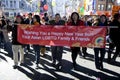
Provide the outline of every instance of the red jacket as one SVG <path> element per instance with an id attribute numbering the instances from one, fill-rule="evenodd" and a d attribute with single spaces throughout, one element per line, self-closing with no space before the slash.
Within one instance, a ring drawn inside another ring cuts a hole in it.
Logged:
<path id="1" fill-rule="evenodd" d="M 67 25 L 76 26 L 84 26 L 85 24 L 82 20 L 78 20 L 76 24 L 73 22 L 68 22 Z"/>
<path id="2" fill-rule="evenodd" d="M 67 25 L 74 26 L 85 26 L 85 24 L 82 20 L 78 20 L 76 23 L 76 24 L 73 22 L 68 22 Z M 78 50 L 80 49 L 75 48 L 77 49 L 74 48 L 76 47 L 71 47 L 69 48 L 74 49 L 80 51 Z"/>

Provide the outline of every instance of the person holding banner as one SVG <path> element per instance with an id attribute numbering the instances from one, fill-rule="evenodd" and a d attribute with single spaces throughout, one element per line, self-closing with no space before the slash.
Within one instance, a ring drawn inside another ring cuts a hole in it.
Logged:
<path id="1" fill-rule="evenodd" d="M 40 61 L 40 47 L 42 47 L 38 44 L 34 44 L 33 47 L 35 54 L 36 66 L 37 68 Z M 33 18 L 33 24 L 36 25 L 40 25 L 41 23 L 40 24 L 40 19 L 39 15 L 34 15 Z"/>
<path id="2" fill-rule="evenodd" d="M 84 26 L 86 24 L 81 20 L 80 19 L 79 14 L 77 12 L 73 12 L 71 15 L 71 20 L 68 24 L 67 22 L 67 25 L 76 26 L 74 27 L 80 26 Z M 78 53 L 81 53 L 80 48 L 81 47 L 71 47 L 72 53 L 71 57 L 72 55 L 73 67 L 76 68 L 76 60 Z M 85 52 L 86 48 L 84 47 L 81 49 L 85 51 L 82 52 Z"/>
<path id="3" fill-rule="evenodd" d="M 63 50 L 63 46 L 51 46 L 51 49 L 53 62 L 52 63 L 54 67 L 55 65 L 56 69 L 58 69 L 58 70 L 62 68 L 62 56 Z M 52 25 L 65 25 L 65 21 L 61 20 L 60 14 L 57 13 L 55 16 L 55 20 L 53 20 L 49 21 L 49 24 Z M 58 63 L 55 62 L 59 61 L 58 62 Z"/>
<path id="4" fill-rule="evenodd" d="M 102 70 L 103 69 L 103 59 L 104 59 L 105 53 L 106 51 L 105 51 L 105 48 L 98 48 L 96 47 L 96 48 L 94 48 L 94 53 L 95 53 L 95 65 L 97 69 L 101 69 Z M 109 25 L 107 24 L 107 17 L 105 15 L 102 15 L 100 16 L 98 24 L 96 25 L 95 26 L 99 26 L 99 27 L 105 27 Z M 94 26 L 94 25 L 93 25 Z M 99 56 L 100 55 L 100 56 Z"/>
<path id="5" fill-rule="evenodd" d="M 24 20 L 25 22 L 25 24 L 33 25 L 33 22 L 32 13 L 29 13 L 28 16 L 28 18 Z M 26 53 L 31 52 L 30 45 L 31 44 L 26 44 L 25 47 L 25 51 Z"/>
<path id="6" fill-rule="evenodd" d="M 14 69 L 18 68 L 18 62 L 19 61 L 18 58 L 19 60 L 18 55 L 20 53 L 20 65 L 23 65 L 24 63 L 24 52 L 22 44 L 17 41 L 17 36 L 18 38 L 17 33 L 18 35 L 17 30 L 18 24 L 23 24 L 24 22 L 23 18 L 21 18 L 23 17 L 19 15 L 17 16 L 16 17 L 16 21 L 15 19 L 14 26 L 12 28 L 12 45 L 13 55 L 14 63 L 13 67 Z M 20 51 L 21 52 L 19 52 L 19 51 Z"/>

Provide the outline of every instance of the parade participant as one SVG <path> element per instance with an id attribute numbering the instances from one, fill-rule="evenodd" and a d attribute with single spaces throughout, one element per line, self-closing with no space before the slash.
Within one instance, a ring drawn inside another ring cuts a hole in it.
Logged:
<path id="1" fill-rule="evenodd" d="M 25 21 L 25 24 L 33 25 L 33 17 L 31 16 L 33 16 L 31 12 L 30 14 L 29 12 L 28 17 Z M 28 43 L 25 47 L 26 51 L 25 49 L 26 53 L 30 52 L 30 45 Z"/>
<path id="2" fill-rule="evenodd" d="M 110 46 L 108 54 L 108 62 L 111 62 L 111 56 L 112 50 L 115 46 L 116 48 L 116 50 L 113 57 L 112 58 L 113 63 L 114 62 L 119 54 L 120 52 L 120 37 L 116 36 L 119 34 L 120 34 L 120 13 L 119 15 L 118 13 L 114 15 L 114 19 L 113 20 L 110 24 L 111 27 L 112 25 L 112 28 L 110 28 L 110 33 L 109 33 L 111 41 L 112 41 L 110 44 Z M 116 29 L 116 27 L 117 27 L 117 28 Z"/>
<path id="3" fill-rule="evenodd" d="M 94 48 L 95 58 L 95 65 L 97 69 L 103 69 L 103 61 L 105 54 L 106 50 L 105 52 L 105 48 Z M 98 26 L 103 27 L 107 26 L 107 19 L 105 15 L 101 15 L 98 22 L 95 26 Z M 100 58 L 99 56 L 100 53 Z M 93 24 L 93 26 L 94 26 L 94 25 Z"/>
<path id="4" fill-rule="evenodd" d="M 0 48 L 4 48 L 4 38 L 3 33 L 4 32 L 0 31 Z M 6 18 L 2 17 L 2 19 L 0 21 L 0 29 L 4 29 L 2 28 L 6 25 L 6 21 L 4 19 Z"/>
<path id="5" fill-rule="evenodd" d="M 18 32 L 17 34 L 18 23 L 19 24 L 24 24 L 24 22 L 22 16 L 18 15 L 17 17 L 16 15 L 16 21 L 15 19 L 14 26 L 12 28 L 12 44 L 13 56 L 14 64 L 13 68 L 15 69 L 18 68 L 18 61 L 19 63 L 18 53 L 20 53 L 20 65 L 23 65 L 24 61 L 24 52 L 21 42 L 20 44 L 17 40 L 18 35 L 17 37 Z"/>
<path id="6" fill-rule="evenodd" d="M 84 26 L 84 22 L 81 20 L 80 19 L 79 14 L 77 12 L 73 12 L 71 15 L 71 20 L 68 24 L 67 22 L 67 25 L 76 26 L 74 27 L 80 26 Z M 73 66 L 75 69 L 76 65 L 76 60 L 78 53 L 82 52 L 80 51 L 80 47 L 71 47 L 72 53 L 71 57 L 72 55 Z M 87 49 L 82 49 L 85 50 Z"/>
<path id="7" fill-rule="evenodd" d="M 42 18 L 41 23 L 43 25 L 47 25 L 49 20 L 48 14 L 46 13 L 44 13 L 44 17 Z M 41 50 L 41 55 L 44 56 L 46 51 L 46 47 L 45 46 L 41 46 L 40 52 Z"/>
<path id="8" fill-rule="evenodd" d="M 4 50 L 8 52 L 8 56 L 12 58 L 13 60 L 13 55 L 12 46 L 11 39 L 8 38 L 10 38 L 8 34 L 10 34 L 12 30 L 11 27 L 12 29 L 12 25 L 10 25 L 10 21 L 7 21 L 7 24 L 5 25 L 4 26 L 1 30 L 0 28 L 0 31 L 2 31 L 4 40 Z"/>
<path id="9" fill-rule="evenodd" d="M 37 68 L 40 61 L 40 45 L 39 44 L 35 44 L 34 43 L 33 48 L 35 52 L 35 58 L 36 62 L 36 66 Z M 34 15 L 33 18 L 33 24 L 36 25 L 40 25 L 41 23 L 40 24 L 40 19 L 39 15 Z"/>
<path id="10" fill-rule="evenodd" d="M 63 50 L 63 46 L 51 46 L 52 57 L 53 61 L 52 63 L 55 67 L 56 66 L 57 69 L 61 69 L 62 67 L 62 56 Z M 57 13 L 55 16 L 55 20 L 53 20 L 49 21 L 50 25 L 65 25 L 65 21 L 61 20 L 60 14 Z M 59 61 L 58 62 L 58 63 L 55 62 Z"/>

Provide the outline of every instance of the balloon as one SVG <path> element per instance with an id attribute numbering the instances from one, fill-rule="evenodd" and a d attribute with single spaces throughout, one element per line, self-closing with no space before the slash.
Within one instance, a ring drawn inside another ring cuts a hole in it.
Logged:
<path id="1" fill-rule="evenodd" d="M 45 4 L 43 7 L 44 10 L 48 10 L 48 5 Z"/>
<path id="2" fill-rule="evenodd" d="M 81 7 L 80 10 L 80 14 L 83 15 L 84 15 L 84 7 Z"/>
<path id="3" fill-rule="evenodd" d="M 52 5 L 53 7 L 57 5 L 56 4 L 55 1 L 52 1 Z"/>

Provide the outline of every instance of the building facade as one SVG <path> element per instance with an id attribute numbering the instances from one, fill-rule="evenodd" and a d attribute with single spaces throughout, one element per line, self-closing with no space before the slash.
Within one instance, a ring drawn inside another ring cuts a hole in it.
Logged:
<path id="1" fill-rule="evenodd" d="M 110 15 L 111 14 L 112 6 L 115 5 L 116 5 L 116 0 L 85 0 L 89 3 L 86 4 L 86 9 L 85 13 L 91 15 L 89 14 L 96 15 L 103 15 L 101 14 Z"/>
<path id="2" fill-rule="evenodd" d="M 21 14 L 31 12 L 35 12 L 35 9 L 36 11 L 38 7 L 37 4 L 38 3 L 32 2 L 31 3 L 26 0 L 1 0 L 2 8 L 2 10 L 5 16 L 8 17 L 13 17 L 17 15 L 17 14 Z M 36 0 L 37 1 L 39 0 Z M 34 1 L 35 1 L 35 0 L 34 0 Z"/>

